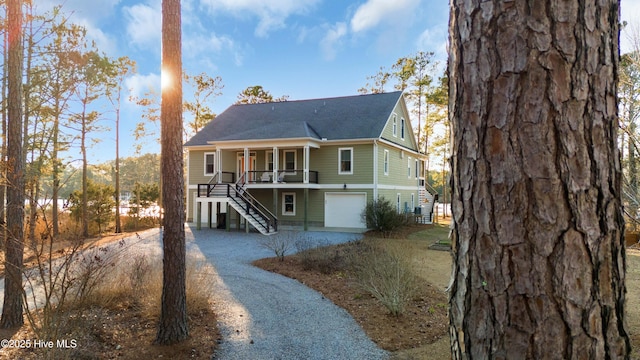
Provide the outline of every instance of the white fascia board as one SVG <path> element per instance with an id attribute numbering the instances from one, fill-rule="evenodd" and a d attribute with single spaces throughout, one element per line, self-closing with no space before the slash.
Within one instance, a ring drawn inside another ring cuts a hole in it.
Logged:
<path id="1" fill-rule="evenodd" d="M 379 142 L 404 151 L 408 153 L 418 157 L 420 159 L 426 159 L 426 155 L 418 152 L 409 148 L 405 147 L 389 141 L 382 138 L 378 139 Z"/>
<path id="2" fill-rule="evenodd" d="M 207 150 L 215 150 L 215 146 L 209 145 L 195 145 L 191 146 L 183 146 L 186 150 L 190 151 Z"/>
<path id="3" fill-rule="evenodd" d="M 249 140 L 235 140 L 215 141 L 207 142 L 210 144 L 215 146 L 215 148 L 225 150 L 230 149 L 249 148 L 256 149 L 260 148 L 269 149 L 275 147 L 283 148 L 288 147 L 302 147 L 307 146 L 315 148 L 320 148 L 320 141 L 314 138 L 291 138 L 289 139 L 271 139 Z"/>

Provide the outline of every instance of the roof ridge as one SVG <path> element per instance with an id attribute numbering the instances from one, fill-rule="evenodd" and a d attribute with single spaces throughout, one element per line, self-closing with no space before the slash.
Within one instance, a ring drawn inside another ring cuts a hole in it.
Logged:
<path id="1" fill-rule="evenodd" d="M 326 100 L 332 100 L 352 98 L 361 97 L 387 95 L 392 95 L 404 92 L 400 90 L 396 90 L 397 91 L 375 93 L 359 94 L 338 96 L 324 97 L 304 99 L 290 100 L 280 101 L 276 101 L 257 103 L 235 103 L 230 106 L 247 106 L 252 105 L 259 106 L 263 106 L 279 104 L 294 103 L 306 102 Z"/>

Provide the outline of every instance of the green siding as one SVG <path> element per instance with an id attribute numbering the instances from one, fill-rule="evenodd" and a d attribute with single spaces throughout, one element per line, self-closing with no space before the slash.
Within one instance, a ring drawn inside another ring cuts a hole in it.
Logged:
<path id="1" fill-rule="evenodd" d="M 384 139 L 413 150 L 417 150 L 417 146 L 413 134 L 410 116 L 406 113 L 405 108 L 401 104 L 403 102 L 399 102 L 394 109 L 394 112 L 389 117 L 381 136 Z M 397 132 L 395 137 L 393 134 L 393 114 L 396 114 L 397 124 Z M 401 132 L 402 118 L 405 118 L 404 135 L 404 139 L 401 137 L 402 131 Z"/>
<path id="2" fill-rule="evenodd" d="M 319 171 L 320 184 L 371 184 L 373 181 L 373 157 L 372 144 L 358 144 L 360 145 L 346 146 L 340 145 L 324 146 L 319 149 L 314 149 L 311 154 L 311 169 Z M 339 174 L 338 157 L 338 152 L 340 148 L 353 148 L 353 174 Z"/>
<path id="3" fill-rule="evenodd" d="M 410 154 L 399 149 L 384 145 L 379 145 L 378 148 L 378 184 L 383 185 L 408 186 L 417 186 L 418 180 L 415 176 L 415 162 L 416 158 L 415 154 Z M 388 175 L 385 175 L 384 170 L 384 153 L 387 149 L 389 153 L 389 168 Z M 407 175 L 408 158 L 411 158 L 411 177 Z"/>
<path id="4" fill-rule="evenodd" d="M 204 175 L 204 154 L 210 152 L 216 152 L 214 151 L 207 151 L 200 150 L 196 151 L 190 151 L 188 160 L 189 182 L 191 184 L 205 183 L 209 181 L 211 177 Z"/>
<path id="5" fill-rule="evenodd" d="M 396 190 L 382 189 L 378 191 L 378 198 L 384 198 L 390 201 L 395 208 L 397 204 L 397 194 L 401 195 L 400 209 L 401 213 L 405 211 L 405 202 L 410 212 L 413 212 L 414 208 L 411 208 L 411 194 L 414 194 L 414 207 L 419 206 L 418 191 L 416 190 L 411 191 L 407 190 Z M 368 198 L 368 201 L 371 201 L 371 198 Z"/>

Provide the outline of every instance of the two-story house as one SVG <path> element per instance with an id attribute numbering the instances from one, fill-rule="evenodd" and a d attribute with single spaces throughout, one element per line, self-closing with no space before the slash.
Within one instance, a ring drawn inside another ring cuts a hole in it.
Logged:
<path id="1" fill-rule="evenodd" d="M 214 225 L 247 222 L 263 233 L 273 233 L 280 226 L 294 226 L 305 230 L 311 227 L 365 229 L 366 225 L 361 215 L 367 203 L 382 196 L 392 201 L 400 212 L 414 212 L 418 207 L 426 217 L 431 213 L 433 198 L 425 189 L 424 168 L 424 155 L 419 152 L 402 92 L 387 93 L 307 100 L 256 104 L 232 105 L 184 144 L 188 151 L 187 200 L 187 219 L 198 224 Z"/>

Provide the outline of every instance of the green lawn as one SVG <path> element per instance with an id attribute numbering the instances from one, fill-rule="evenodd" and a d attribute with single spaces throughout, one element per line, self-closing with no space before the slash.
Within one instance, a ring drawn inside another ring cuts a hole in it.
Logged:
<path id="1" fill-rule="evenodd" d="M 450 228 L 448 223 L 446 224 L 436 224 L 432 227 L 409 235 L 408 240 L 422 241 L 426 242 L 430 245 L 435 243 L 446 244 L 450 244 L 449 237 Z"/>

